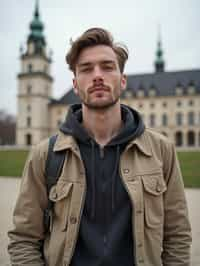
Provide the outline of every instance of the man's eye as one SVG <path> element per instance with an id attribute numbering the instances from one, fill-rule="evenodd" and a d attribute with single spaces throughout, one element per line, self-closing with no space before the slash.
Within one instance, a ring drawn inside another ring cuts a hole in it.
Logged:
<path id="1" fill-rule="evenodd" d="M 81 69 L 81 72 L 88 72 L 92 70 L 90 69 L 92 68 L 89 67 Z"/>
<path id="2" fill-rule="evenodd" d="M 105 65 L 103 68 L 106 70 L 111 71 L 113 70 L 113 66 L 109 65 Z"/>

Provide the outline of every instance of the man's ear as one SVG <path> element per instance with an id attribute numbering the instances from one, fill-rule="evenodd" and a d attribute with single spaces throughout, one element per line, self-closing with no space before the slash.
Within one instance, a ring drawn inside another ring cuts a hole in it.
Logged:
<path id="1" fill-rule="evenodd" d="M 73 88 L 76 95 L 78 95 L 78 91 L 77 82 L 76 78 L 73 78 Z"/>
<path id="2" fill-rule="evenodd" d="M 126 88 L 127 84 L 127 76 L 124 74 L 122 74 L 121 81 L 121 89 L 123 92 Z"/>

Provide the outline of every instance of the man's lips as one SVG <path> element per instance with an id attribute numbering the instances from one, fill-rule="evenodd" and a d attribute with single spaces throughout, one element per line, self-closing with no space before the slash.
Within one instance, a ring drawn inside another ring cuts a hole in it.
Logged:
<path id="1" fill-rule="evenodd" d="M 93 86 L 89 91 L 89 93 L 98 92 L 104 91 L 108 92 L 109 90 L 109 88 L 105 86 L 99 85 L 101 86 Z"/>

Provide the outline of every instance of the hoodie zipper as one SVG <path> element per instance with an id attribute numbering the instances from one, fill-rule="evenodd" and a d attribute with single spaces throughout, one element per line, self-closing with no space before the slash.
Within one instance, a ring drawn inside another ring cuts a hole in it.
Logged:
<path id="1" fill-rule="evenodd" d="M 133 252 L 134 266 L 137 266 L 136 255 L 136 248 L 135 233 L 135 215 L 134 213 L 133 223 L 132 229 L 133 231 L 132 236 L 133 234 L 133 240 L 134 250 Z M 124 186 L 125 190 L 126 190 L 129 197 L 129 199 L 132 203 L 133 205 L 132 211 L 134 212 L 134 202 L 132 202 L 131 197 L 129 191 L 125 182 L 122 176 L 121 171 L 121 158 L 120 160 L 120 168 L 119 175 Z"/>

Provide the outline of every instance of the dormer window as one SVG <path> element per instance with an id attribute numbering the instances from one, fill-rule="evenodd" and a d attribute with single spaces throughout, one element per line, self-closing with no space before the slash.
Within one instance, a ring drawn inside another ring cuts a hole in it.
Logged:
<path id="1" fill-rule="evenodd" d="M 125 93 L 125 98 L 131 98 L 132 96 L 132 92 L 130 90 L 126 90 Z"/>
<path id="2" fill-rule="evenodd" d="M 188 89 L 187 90 L 188 94 L 192 95 L 195 94 L 195 86 L 193 81 L 192 80 L 189 84 Z"/>
<path id="3" fill-rule="evenodd" d="M 152 97 L 156 96 L 156 90 L 154 85 L 152 85 L 151 88 L 150 88 L 148 93 L 150 97 Z"/>
<path id="4" fill-rule="evenodd" d="M 176 89 L 176 95 L 180 96 L 183 95 L 183 88 L 181 84 L 179 83 L 178 82 Z"/>

